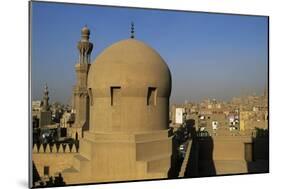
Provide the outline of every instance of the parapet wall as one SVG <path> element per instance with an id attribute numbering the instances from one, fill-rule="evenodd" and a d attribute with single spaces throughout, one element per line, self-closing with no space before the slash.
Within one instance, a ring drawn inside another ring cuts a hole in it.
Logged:
<path id="1" fill-rule="evenodd" d="M 45 174 L 44 176 L 44 167 L 49 167 L 49 175 L 46 175 L 49 176 L 54 176 L 59 173 L 63 170 L 72 166 L 73 164 L 73 156 L 77 154 L 78 153 L 33 153 L 32 156 L 32 160 L 38 172 L 40 177 L 46 176 Z"/>
<path id="2" fill-rule="evenodd" d="M 245 145 L 248 144 L 252 144 L 252 138 L 249 136 L 214 136 L 212 137 L 200 137 L 198 141 L 200 146 L 200 157 L 198 157 L 202 160 L 235 160 L 246 161 L 246 154 L 248 149 L 247 149 Z"/>
<path id="3" fill-rule="evenodd" d="M 73 156 L 78 154 L 78 150 L 77 146 L 73 145 L 67 145 L 69 144 L 64 145 L 62 144 L 56 145 L 52 145 L 52 146 L 48 144 L 46 145 L 40 144 L 42 145 L 36 145 L 36 143 L 33 147 L 32 160 L 38 172 L 40 177 L 47 176 L 54 176 L 59 173 L 63 170 L 72 166 L 73 166 Z M 49 171 L 48 175 L 44 175 L 44 167 L 48 167 Z"/>
<path id="4" fill-rule="evenodd" d="M 248 163 L 252 161 L 252 138 L 249 136 L 215 136 L 211 137 L 198 137 L 199 149 L 199 176 L 218 175 L 228 174 L 247 173 L 249 168 L 247 167 Z"/>
<path id="5" fill-rule="evenodd" d="M 33 154 L 36 153 L 78 153 L 78 146 L 73 144 L 74 145 L 66 144 L 52 144 L 54 145 L 46 144 L 34 144 L 33 147 Z"/>

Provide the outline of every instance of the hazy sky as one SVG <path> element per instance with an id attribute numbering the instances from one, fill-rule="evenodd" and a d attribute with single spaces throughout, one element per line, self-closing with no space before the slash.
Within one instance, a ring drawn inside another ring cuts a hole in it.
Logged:
<path id="1" fill-rule="evenodd" d="M 136 39 L 143 41 L 159 52 L 169 66 L 172 76 L 172 88 L 171 103 L 182 103 L 186 100 L 191 101 L 199 101 L 207 97 L 227 100 L 234 96 L 250 94 L 261 94 L 267 82 L 268 36 L 267 25 L 267 17 L 214 14 L 203 13 L 121 8 L 65 4 L 33 2 L 31 20 L 32 24 L 31 49 L 32 54 L 31 59 L 32 100 L 42 99 L 44 82 L 49 85 L 50 102 L 59 101 L 65 103 L 70 103 L 72 89 L 75 82 L 75 72 L 74 67 L 78 59 L 77 43 L 80 39 L 80 30 L 86 23 L 91 31 L 91 41 L 95 45 L 91 56 L 92 60 L 108 46 L 120 40 L 129 38 L 131 21 L 135 22 L 135 33 Z"/>

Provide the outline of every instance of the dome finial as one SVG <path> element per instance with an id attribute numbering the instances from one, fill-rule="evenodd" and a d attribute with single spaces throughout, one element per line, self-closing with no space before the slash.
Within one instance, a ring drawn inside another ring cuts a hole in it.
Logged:
<path id="1" fill-rule="evenodd" d="M 134 38 L 134 22 L 131 22 L 131 38 Z"/>

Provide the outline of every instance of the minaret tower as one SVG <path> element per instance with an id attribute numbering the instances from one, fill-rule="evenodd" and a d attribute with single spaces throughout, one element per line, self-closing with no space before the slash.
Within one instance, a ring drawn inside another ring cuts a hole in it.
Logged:
<path id="1" fill-rule="evenodd" d="M 134 39 L 135 38 L 134 33 L 135 33 L 134 28 L 134 23 L 132 21 L 131 26 L 131 34 L 130 38 Z"/>
<path id="2" fill-rule="evenodd" d="M 39 115 L 39 127 L 41 128 L 51 124 L 52 122 L 52 114 L 50 110 L 49 101 L 49 93 L 47 84 L 45 84 L 43 95 L 43 103 L 42 108 Z"/>
<path id="3" fill-rule="evenodd" d="M 77 47 L 79 51 L 79 63 L 82 64 L 90 64 L 90 57 L 93 47 L 93 45 L 90 41 L 89 43 L 90 31 L 87 26 L 86 24 L 86 26 L 82 28 L 81 35 L 81 40 L 78 42 Z"/>
<path id="4" fill-rule="evenodd" d="M 90 56 L 93 48 L 93 44 L 89 41 L 90 36 L 90 32 L 89 28 L 86 26 L 82 28 L 81 33 L 81 39 L 78 43 L 77 46 L 79 53 L 79 60 L 77 64 L 75 65 L 76 77 L 76 85 L 74 86 L 73 93 L 73 107 L 75 114 L 75 121 L 74 125 L 71 129 L 70 135 L 74 138 L 79 139 L 82 137 L 82 134 L 84 130 L 88 130 L 89 126 L 88 124 L 89 122 L 89 98 L 87 90 L 87 77 L 90 66 Z"/>
<path id="5" fill-rule="evenodd" d="M 44 111 L 48 111 L 49 109 L 49 96 L 48 95 L 49 93 L 47 84 L 45 84 L 44 92 L 43 101 L 43 105 L 42 110 Z"/>

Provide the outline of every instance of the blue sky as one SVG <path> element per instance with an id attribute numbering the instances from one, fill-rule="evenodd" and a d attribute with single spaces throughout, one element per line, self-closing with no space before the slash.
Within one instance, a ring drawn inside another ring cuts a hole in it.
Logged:
<path id="1" fill-rule="evenodd" d="M 70 103 L 72 88 L 75 83 L 75 72 L 74 67 L 78 59 L 77 43 L 80 39 L 81 28 L 86 24 L 91 30 L 91 40 L 94 44 L 92 55 L 92 60 L 108 46 L 120 40 L 130 37 L 130 23 L 134 21 L 136 39 L 143 41 L 159 52 L 169 66 L 172 76 L 172 86 L 171 103 L 182 103 L 186 100 L 191 101 L 199 101 L 205 98 L 215 98 L 228 101 L 231 97 L 249 94 L 262 94 L 267 82 L 268 37 L 267 24 L 267 17 L 200 13 L 196 12 L 170 11 L 143 9 L 134 9 L 85 5 L 32 2 L 31 23 L 31 52 L 32 100 L 42 99 L 44 83 L 48 83 L 51 102 L 58 101 L 65 103 Z"/>

